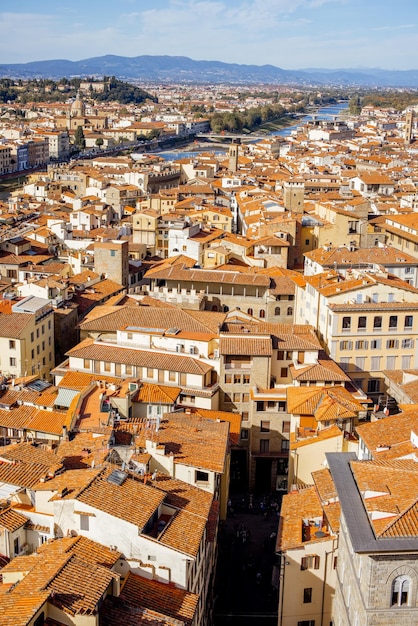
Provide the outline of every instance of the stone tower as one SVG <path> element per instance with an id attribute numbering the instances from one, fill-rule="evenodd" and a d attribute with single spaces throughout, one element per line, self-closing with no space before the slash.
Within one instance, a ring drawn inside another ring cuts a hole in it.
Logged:
<path id="1" fill-rule="evenodd" d="M 304 196 L 305 190 L 304 181 L 301 179 L 292 179 L 285 182 L 283 186 L 283 198 L 285 209 L 293 213 L 303 213 L 304 209 Z"/>
<path id="2" fill-rule="evenodd" d="M 238 170 L 239 145 L 239 141 L 235 141 L 230 145 L 229 152 L 229 170 L 232 172 L 237 172 Z"/>
<path id="3" fill-rule="evenodd" d="M 413 111 L 408 111 L 406 114 L 405 122 L 404 139 L 406 144 L 410 144 L 412 142 L 412 138 L 413 116 Z"/>
<path id="4" fill-rule="evenodd" d="M 129 286 L 129 266 L 128 241 L 112 240 L 114 241 L 98 242 L 94 243 L 94 271 L 117 283 L 122 285 L 127 289 Z"/>

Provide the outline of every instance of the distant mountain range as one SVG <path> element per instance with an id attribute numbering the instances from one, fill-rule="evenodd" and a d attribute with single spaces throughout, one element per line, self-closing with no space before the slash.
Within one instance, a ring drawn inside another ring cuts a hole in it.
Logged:
<path id="1" fill-rule="evenodd" d="M 418 88 L 418 70 L 396 71 L 377 69 L 314 69 L 286 70 L 270 65 L 246 65 L 226 63 L 215 61 L 196 61 L 187 57 L 171 56 L 148 56 L 126 57 L 110 55 L 76 61 L 58 60 L 37 61 L 21 64 L 0 64 L 0 77 L 20 78 L 24 79 L 33 78 L 91 77 L 114 76 L 122 80 L 149 81 L 173 83 L 220 83 L 251 84 L 281 84 L 303 86 L 315 85 L 320 86 L 399 87 Z"/>

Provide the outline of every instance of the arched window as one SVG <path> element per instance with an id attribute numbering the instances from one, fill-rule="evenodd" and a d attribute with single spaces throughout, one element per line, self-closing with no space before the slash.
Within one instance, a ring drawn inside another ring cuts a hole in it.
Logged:
<path id="1" fill-rule="evenodd" d="M 223 306 L 223 311 L 226 312 L 228 312 L 229 311 L 229 307 L 226 305 Z"/>
<path id="2" fill-rule="evenodd" d="M 276 307 L 275 310 L 275 315 L 279 315 L 281 314 L 281 310 L 280 307 Z"/>
<path id="3" fill-rule="evenodd" d="M 212 306 L 211 310 L 215 312 L 219 311 L 218 310 L 218 306 L 216 305 L 212 305 Z"/>
<path id="4" fill-rule="evenodd" d="M 288 316 L 293 315 L 293 307 L 288 307 L 287 310 L 287 314 Z"/>
<path id="5" fill-rule="evenodd" d="M 260 318 L 263 319 L 265 318 L 265 310 L 261 309 L 259 315 Z"/>
<path id="6" fill-rule="evenodd" d="M 253 310 L 252 308 L 248 308 L 247 313 L 249 315 L 253 315 Z"/>
<path id="7" fill-rule="evenodd" d="M 410 584 L 409 578 L 405 576 L 399 576 L 394 579 L 392 584 L 391 603 L 392 606 L 403 606 L 408 605 L 408 601 Z"/>

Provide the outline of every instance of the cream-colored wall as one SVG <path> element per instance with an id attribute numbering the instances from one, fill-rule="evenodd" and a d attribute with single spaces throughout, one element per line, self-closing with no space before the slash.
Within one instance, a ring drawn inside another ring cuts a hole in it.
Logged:
<path id="1" fill-rule="evenodd" d="M 337 542 L 335 537 L 320 541 L 308 542 L 301 547 L 286 551 L 282 559 L 282 587 L 280 591 L 282 604 L 279 604 L 279 626 L 294 626 L 305 620 L 315 620 L 315 624 L 329 624 L 331 620 L 332 606 L 336 581 L 336 571 L 334 567 L 334 558 L 337 554 Z M 301 559 L 308 555 L 319 555 L 319 569 L 313 569 L 301 570 Z M 312 588 L 312 603 L 303 603 L 304 588 Z"/>
<path id="2" fill-rule="evenodd" d="M 312 438 L 309 444 L 300 446 L 298 448 L 290 450 L 289 459 L 289 489 L 292 484 L 312 485 L 312 472 L 325 468 L 326 460 L 325 454 L 329 452 L 339 452 L 343 451 L 343 433 L 340 435 L 325 440 Z"/>
<path id="3" fill-rule="evenodd" d="M 162 565 L 170 570 L 171 581 L 181 588 L 186 588 L 187 578 L 187 562 L 193 558 L 180 553 L 145 535 L 138 535 L 138 528 L 131 523 L 88 506 L 78 501 L 70 500 L 62 500 L 54 502 L 55 519 L 59 521 L 60 528 L 64 537 L 72 531 L 108 546 L 116 545 L 118 550 L 124 554 L 133 572 L 146 575 L 151 567 L 155 572 L 154 578 L 164 581 L 168 577 L 164 571 L 162 576 L 159 575 L 159 569 Z M 80 525 L 80 515 L 74 513 L 75 508 L 78 511 L 85 511 L 95 514 L 89 517 L 89 531 L 81 530 Z M 155 556 L 155 560 L 149 559 Z"/>

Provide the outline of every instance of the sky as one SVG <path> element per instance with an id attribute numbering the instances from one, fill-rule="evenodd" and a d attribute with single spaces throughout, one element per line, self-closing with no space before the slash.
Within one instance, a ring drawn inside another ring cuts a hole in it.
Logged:
<path id="1" fill-rule="evenodd" d="M 230 63 L 262 65 L 269 64 L 286 69 L 321 68 L 345 68 L 418 69 L 418 0 L 128 0 L 0 0 L 0 64 L 57 59 L 79 60 L 109 54 L 131 57 L 146 55 L 186 56 L 196 60 L 215 60 Z"/>

